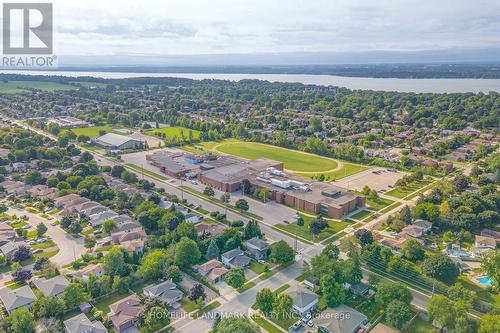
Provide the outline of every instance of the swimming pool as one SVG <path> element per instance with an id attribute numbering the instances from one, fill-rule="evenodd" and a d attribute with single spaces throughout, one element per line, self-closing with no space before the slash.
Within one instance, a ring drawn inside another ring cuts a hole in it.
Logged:
<path id="1" fill-rule="evenodd" d="M 477 276 L 476 281 L 479 283 L 483 285 L 488 286 L 492 284 L 492 279 L 489 277 L 478 277 Z"/>

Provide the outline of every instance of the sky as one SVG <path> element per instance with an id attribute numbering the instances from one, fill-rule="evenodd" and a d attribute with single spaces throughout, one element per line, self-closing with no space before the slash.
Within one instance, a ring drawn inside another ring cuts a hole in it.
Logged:
<path id="1" fill-rule="evenodd" d="M 233 61 L 240 55 L 258 56 L 269 55 L 275 58 L 285 54 L 284 59 L 294 54 L 300 54 L 299 62 L 316 61 L 313 55 L 386 54 L 462 54 L 485 54 L 490 49 L 500 48 L 500 1 L 464 0 L 304 0 L 181 0 L 169 1 L 131 0 L 54 0 L 55 52 L 58 56 L 78 62 L 84 59 L 114 59 L 121 62 L 136 59 L 167 59 L 173 63 L 181 63 L 188 58 L 194 63 L 217 58 L 227 59 L 233 54 Z"/>

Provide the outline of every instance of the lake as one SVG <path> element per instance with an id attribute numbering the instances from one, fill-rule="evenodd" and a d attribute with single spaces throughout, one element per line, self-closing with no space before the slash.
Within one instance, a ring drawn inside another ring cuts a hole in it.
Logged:
<path id="1" fill-rule="evenodd" d="M 253 79 L 264 80 L 272 82 L 293 82 L 326 86 L 337 86 L 344 87 L 355 90 L 367 90 L 390 91 L 424 93 L 456 93 L 471 92 L 475 93 L 482 92 L 486 93 L 492 91 L 500 92 L 500 79 L 410 79 L 388 78 L 374 78 L 346 77 L 330 75 L 286 74 L 226 74 L 218 73 L 214 74 L 206 73 L 150 73 L 128 72 L 54 71 L 34 71 L 12 70 L 0 70 L 1 73 L 21 74 L 32 75 L 56 75 L 69 77 L 88 76 L 113 79 L 139 77 L 174 77 L 194 79 L 198 80 L 207 79 L 215 79 L 237 81 L 244 79 Z"/>

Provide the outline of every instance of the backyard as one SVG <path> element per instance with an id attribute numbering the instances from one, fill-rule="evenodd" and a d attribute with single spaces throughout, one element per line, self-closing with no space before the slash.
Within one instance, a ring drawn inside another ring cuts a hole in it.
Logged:
<path id="1" fill-rule="evenodd" d="M 296 221 L 292 223 L 286 224 L 278 224 L 273 227 L 278 230 L 287 232 L 287 233 L 298 236 L 309 241 L 315 241 L 319 242 L 341 231 L 352 223 L 345 221 L 337 221 L 327 220 L 328 226 L 321 232 L 315 236 L 311 233 L 309 227 L 310 223 L 316 219 L 315 217 L 305 216 L 307 215 L 302 215 L 304 221 L 304 225 L 299 226 Z"/>

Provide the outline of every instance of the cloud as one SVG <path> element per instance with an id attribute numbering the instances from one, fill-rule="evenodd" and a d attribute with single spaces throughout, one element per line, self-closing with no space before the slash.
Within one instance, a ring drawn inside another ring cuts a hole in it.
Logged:
<path id="1" fill-rule="evenodd" d="M 288 1 L 278 0 L 181 0 L 159 1 L 147 0 L 138 1 L 132 0 L 111 1 L 95 0 L 54 0 L 55 15 L 56 47 L 58 55 L 106 55 L 147 54 L 154 55 L 243 53 L 306 52 L 335 52 L 392 51 L 409 50 L 413 51 L 495 47 L 500 44 L 500 1 L 441 0 L 397 0 L 347 0 L 343 1 L 311 0 L 307 1 L 293 0 Z"/>

